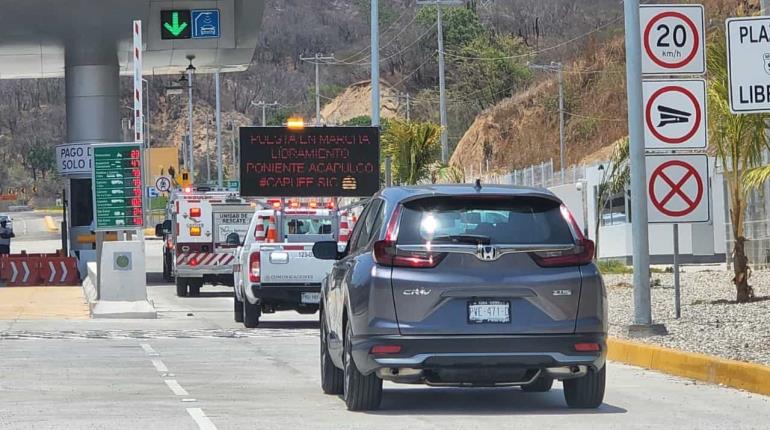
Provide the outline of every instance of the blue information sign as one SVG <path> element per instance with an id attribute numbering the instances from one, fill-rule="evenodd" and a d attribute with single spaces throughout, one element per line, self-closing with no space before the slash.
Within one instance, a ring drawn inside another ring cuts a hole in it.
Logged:
<path id="1" fill-rule="evenodd" d="M 220 11 L 217 9 L 210 9 L 208 10 L 192 10 L 192 39 L 213 38 L 220 38 Z"/>

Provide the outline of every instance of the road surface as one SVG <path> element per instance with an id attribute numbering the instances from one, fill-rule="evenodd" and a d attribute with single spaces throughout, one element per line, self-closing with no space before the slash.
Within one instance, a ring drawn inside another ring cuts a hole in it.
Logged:
<path id="1" fill-rule="evenodd" d="M 695 382 L 610 362 L 605 404 L 597 410 L 581 411 L 566 409 L 560 383 L 548 394 L 525 393 L 515 388 L 493 389 L 433 388 L 387 384 L 381 411 L 366 413 L 349 413 L 340 398 L 320 392 L 317 317 L 286 313 L 265 316 L 261 329 L 249 330 L 232 321 L 231 289 L 206 287 L 197 298 L 176 298 L 174 286 L 160 282 L 156 272 L 150 276 L 149 294 L 160 312 L 157 320 L 0 321 L 0 429 L 9 429 L 285 429 L 509 429 L 686 428 L 766 428 L 770 418 L 770 398 L 734 390 Z M 151 271 L 158 271 L 156 250 L 161 242 L 148 242 L 148 263 Z"/>

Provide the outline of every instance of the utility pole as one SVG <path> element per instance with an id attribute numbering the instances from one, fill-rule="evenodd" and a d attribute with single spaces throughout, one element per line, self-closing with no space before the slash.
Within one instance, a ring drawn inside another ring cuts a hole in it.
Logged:
<path id="1" fill-rule="evenodd" d="M 319 67 L 322 61 L 335 61 L 334 53 L 329 56 L 325 56 L 321 53 L 317 53 L 312 57 L 307 57 L 301 56 L 300 59 L 302 61 L 307 61 L 312 62 L 315 66 L 315 86 L 316 108 L 316 119 L 315 123 L 317 127 L 320 125 L 320 80 Z"/>
<path id="2" fill-rule="evenodd" d="M 252 102 L 252 106 L 257 107 L 261 107 L 262 111 L 261 124 L 264 128 L 266 125 L 266 108 L 272 108 L 276 107 L 280 104 L 276 101 L 272 103 L 267 103 L 263 101 L 257 102 Z M 320 110 L 320 106 L 317 106 L 317 110 L 321 111 Z"/>
<path id="3" fill-rule="evenodd" d="M 410 95 L 407 91 L 406 93 L 403 93 L 402 97 L 405 98 L 406 108 L 406 113 L 405 111 L 406 116 L 406 120 L 409 122 L 411 121 L 410 114 Z"/>
<path id="4" fill-rule="evenodd" d="M 219 189 L 223 189 L 223 167 L 222 150 L 221 127 L 221 96 L 220 73 L 217 69 L 215 73 L 215 92 L 216 96 L 215 105 L 216 112 L 215 116 L 216 128 L 216 141 L 217 163 L 217 184 Z"/>
<path id="5" fill-rule="evenodd" d="M 238 168 L 239 170 L 239 165 L 238 160 L 236 156 L 235 131 L 235 125 L 232 121 L 230 126 L 231 130 L 231 134 L 232 156 L 233 170 L 235 173 L 236 180 L 240 178 Z"/>
<path id="6" fill-rule="evenodd" d="M 527 64 L 530 69 L 549 71 L 556 71 L 558 76 L 559 98 L 559 120 L 560 142 L 560 168 L 562 180 L 563 180 L 566 166 L 565 126 L 564 115 L 564 96 L 563 73 L 563 64 L 559 62 L 551 62 L 550 65 Z"/>
<path id="7" fill-rule="evenodd" d="M 437 35 L 438 43 L 439 65 L 440 109 L 441 141 L 441 145 L 442 163 L 448 163 L 449 155 L 447 121 L 446 93 L 445 72 L 445 62 L 443 33 L 442 6 L 459 6 L 465 3 L 461 0 L 418 0 L 417 5 L 435 5 L 437 10 Z"/>
<path id="8" fill-rule="evenodd" d="M 765 16 L 770 10 L 770 0 L 760 0 L 760 5 L 761 9 L 760 14 L 761 15 Z"/>
<path id="9" fill-rule="evenodd" d="M 650 279 L 646 179 L 642 100 L 641 46 L 639 11 L 639 0 L 625 0 L 624 5 L 627 82 L 628 126 L 630 143 L 631 201 L 633 248 L 634 324 L 629 330 L 645 335 L 655 331 L 652 325 Z"/>
<path id="10" fill-rule="evenodd" d="M 207 118 L 205 122 L 206 124 L 206 153 L 205 157 L 206 167 L 207 180 L 206 184 L 207 186 L 211 184 L 211 176 L 210 163 L 211 159 L 210 148 L 210 136 L 209 132 L 210 124 L 210 120 Z"/>

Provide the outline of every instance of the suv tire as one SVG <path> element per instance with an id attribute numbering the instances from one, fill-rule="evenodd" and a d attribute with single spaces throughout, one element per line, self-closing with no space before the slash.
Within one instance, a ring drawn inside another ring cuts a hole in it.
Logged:
<path id="1" fill-rule="evenodd" d="M 180 277 L 176 277 L 175 281 L 176 287 L 176 293 L 178 297 L 186 297 L 188 292 L 188 279 L 186 278 Z"/>
<path id="2" fill-rule="evenodd" d="M 564 395 L 567 405 L 571 408 L 583 409 L 596 408 L 602 404 L 605 390 L 606 376 L 606 364 L 599 370 L 589 369 L 587 374 L 582 377 L 563 381 L 564 391 Z"/>
<path id="3" fill-rule="evenodd" d="M 348 410 L 353 411 L 360 411 L 375 410 L 379 408 L 382 397 L 382 380 L 374 373 L 367 375 L 360 373 L 355 364 L 352 354 L 352 323 L 347 323 L 346 332 L 344 343 L 344 399 Z"/>
<path id="4" fill-rule="evenodd" d="M 246 298 L 243 302 L 243 323 L 246 328 L 257 328 L 259 324 L 259 320 L 261 316 L 261 304 L 251 304 Z"/>
<path id="5" fill-rule="evenodd" d="M 343 394 L 344 390 L 344 372 L 336 367 L 332 361 L 328 349 L 327 338 L 328 334 L 326 326 L 323 310 L 320 314 L 320 359 L 321 369 L 322 389 L 325 394 L 336 395 Z"/>
<path id="6" fill-rule="evenodd" d="M 234 291 L 233 295 L 234 309 L 233 308 L 234 314 L 234 321 L 242 323 L 244 320 L 244 303 L 238 299 L 238 298 Z"/>
<path id="7" fill-rule="evenodd" d="M 551 390 L 554 381 L 552 377 L 547 375 L 541 375 L 533 382 L 527 385 L 521 386 L 521 389 L 526 392 L 547 392 Z"/>

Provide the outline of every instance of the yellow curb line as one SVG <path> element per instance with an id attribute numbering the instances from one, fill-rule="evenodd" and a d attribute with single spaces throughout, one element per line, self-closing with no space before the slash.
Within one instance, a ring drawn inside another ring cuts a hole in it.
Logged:
<path id="1" fill-rule="evenodd" d="M 702 354 L 687 352 L 656 346 L 611 338 L 608 341 L 608 359 L 632 365 L 659 371 L 673 375 L 745 390 L 759 394 L 770 395 L 770 366 L 725 359 Z"/>
<path id="2" fill-rule="evenodd" d="M 54 219 L 50 216 L 45 216 L 44 219 L 46 226 L 49 231 L 54 232 L 59 231 L 59 228 L 53 220 Z"/>

